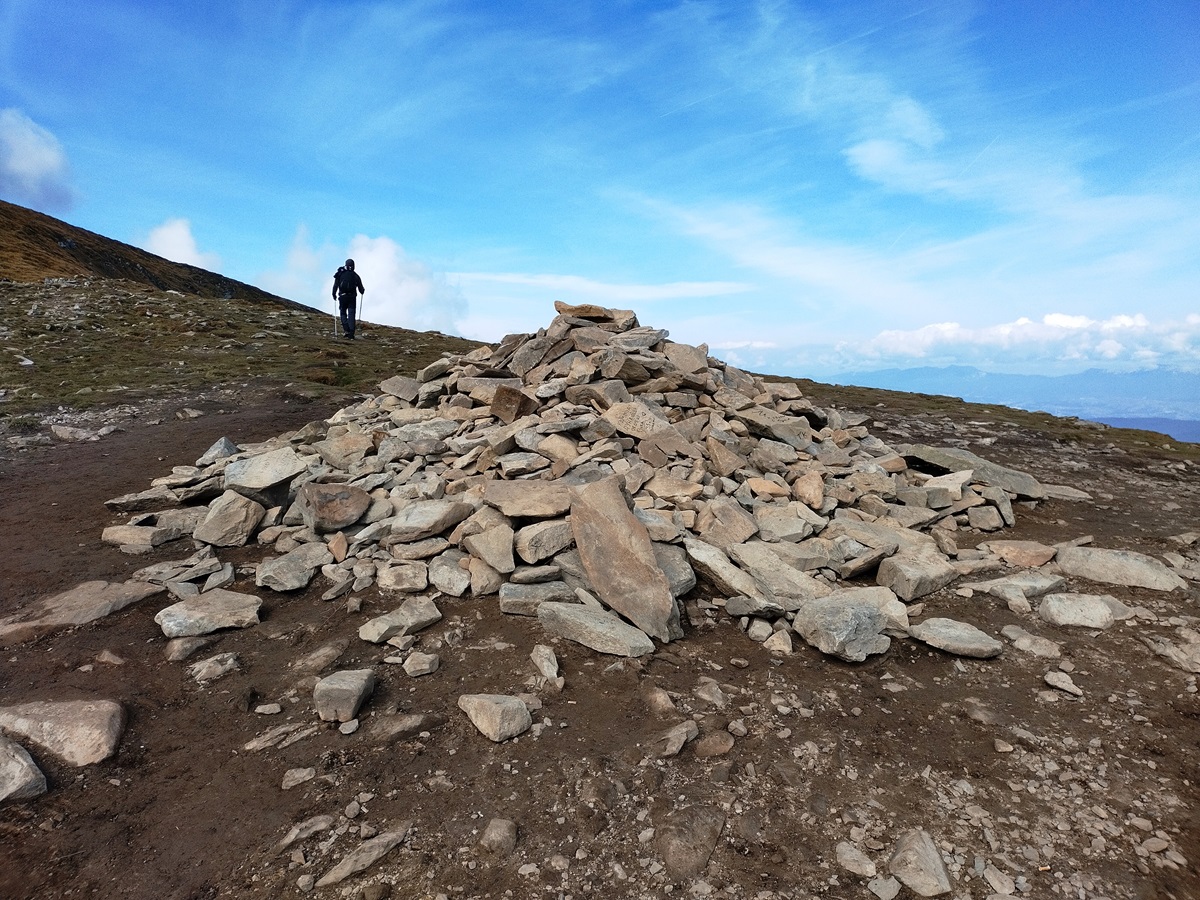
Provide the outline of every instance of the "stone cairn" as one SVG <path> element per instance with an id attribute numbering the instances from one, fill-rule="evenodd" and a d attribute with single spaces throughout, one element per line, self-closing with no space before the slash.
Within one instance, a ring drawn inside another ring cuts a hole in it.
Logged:
<path id="1" fill-rule="evenodd" d="M 956 449 L 888 445 L 867 431 L 868 417 L 814 406 L 794 383 L 762 380 L 709 356 L 706 348 L 671 342 L 665 330 L 641 326 L 632 311 L 556 303 L 557 315 L 547 328 L 437 361 L 412 377 L 389 377 L 376 395 L 289 435 L 243 449 L 223 438 L 198 461 L 154 482 L 150 490 L 108 501 L 111 509 L 139 513 L 103 536 L 131 553 L 188 535 L 200 548 L 192 558 L 145 568 L 134 578 L 164 585 L 180 602 L 158 614 L 166 636 L 186 642 L 221 627 L 243 627 L 257 621 L 258 597 L 227 590 L 236 574 L 216 550 L 256 541 L 277 551 L 254 570 L 257 586 L 277 591 L 305 589 L 319 571 L 328 584 L 324 600 L 346 599 L 353 610 L 368 587 L 406 599 L 395 610 L 364 623 L 359 637 L 410 653 L 415 632 L 441 619 L 436 597 L 497 597 L 502 612 L 536 618 L 545 631 L 609 655 L 640 656 L 684 635 L 680 601 L 701 581 L 709 588 L 688 610 L 691 616 L 734 615 L 750 639 L 788 653 L 794 633 L 823 652 L 853 662 L 888 650 L 891 637 L 914 637 L 967 656 L 995 656 L 1001 644 L 968 624 L 934 618 L 910 629 L 908 604 L 998 560 L 983 550 L 958 550 L 952 537 L 959 527 L 991 532 L 1013 523 L 1013 502 L 1046 496 L 1036 479 Z M 1008 601 L 1028 611 L 1028 601 L 1016 590 Z"/>

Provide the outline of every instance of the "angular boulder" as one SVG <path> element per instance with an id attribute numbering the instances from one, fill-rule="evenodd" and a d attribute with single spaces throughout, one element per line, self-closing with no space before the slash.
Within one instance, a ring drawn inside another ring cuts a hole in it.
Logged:
<path id="1" fill-rule="evenodd" d="M 532 718 L 524 702 L 519 698 L 511 696 L 486 694 L 461 695 L 458 700 L 458 706 L 468 717 L 474 726 L 486 737 L 494 742 L 499 743 L 522 734 L 532 726 Z"/>
<path id="2" fill-rule="evenodd" d="M 321 484 L 310 482 L 299 489 L 296 496 L 295 507 L 306 525 L 318 533 L 328 533 L 342 530 L 357 522 L 371 505 L 371 497 L 367 492 L 355 486 L 342 484 Z"/>
<path id="3" fill-rule="evenodd" d="M 289 487 L 292 481 L 307 468 L 306 464 L 289 446 L 277 450 L 231 462 L 225 467 L 224 482 L 226 489 L 234 490 L 267 508 L 286 505 Z"/>
<path id="4" fill-rule="evenodd" d="M 588 581 L 593 585 L 604 603 L 627 618 L 645 633 L 664 642 L 682 637 L 678 608 L 665 575 L 659 570 L 647 530 L 630 510 L 619 478 L 609 478 L 573 489 L 571 509 L 572 531 Z"/>
<path id="5" fill-rule="evenodd" d="M 95 764 L 115 755 L 126 724 L 126 715 L 123 705 L 114 701 L 97 701 L 38 701 L 0 708 L 0 730 L 20 738 L 59 758 L 69 765 L 79 767 Z"/>

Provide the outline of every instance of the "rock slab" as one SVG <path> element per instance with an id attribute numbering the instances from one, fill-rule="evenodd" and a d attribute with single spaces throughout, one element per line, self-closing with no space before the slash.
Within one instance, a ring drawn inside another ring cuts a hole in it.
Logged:
<path id="1" fill-rule="evenodd" d="M 244 628 L 260 623 L 258 614 L 262 601 L 255 596 L 218 588 L 169 606 L 157 613 L 154 620 L 162 629 L 165 636 L 171 638 L 199 636 L 227 628 Z"/>
<path id="2" fill-rule="evenodd" d="M 126 714 L 122 705 L 114 701 L 41 701 L 0 708 L 0 730 L 19 737 L 52 754 L 72 766 L 80 767 L 95 764 L 111 757 L 116 753 L 126 722 Z"/>

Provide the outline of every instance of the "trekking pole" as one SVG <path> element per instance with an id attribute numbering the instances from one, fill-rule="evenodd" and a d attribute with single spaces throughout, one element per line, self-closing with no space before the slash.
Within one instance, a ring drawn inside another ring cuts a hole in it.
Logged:
<path id="1" fill-rule="evenodd" d="M 338 302 L 337 297 L 334 298 L 333 323 L 333 336 L 336 340 L 338 336 L 338 323 L 339 319 Z"/>
<path id="2" fill-rule="evenodd" d="M 362 315 L 362 311 L 365 301 L 365 289 L 360 295 L 358 305 L 357 303 L 356 330 L 356 334 L 359 329 L 363 317 Z"/>

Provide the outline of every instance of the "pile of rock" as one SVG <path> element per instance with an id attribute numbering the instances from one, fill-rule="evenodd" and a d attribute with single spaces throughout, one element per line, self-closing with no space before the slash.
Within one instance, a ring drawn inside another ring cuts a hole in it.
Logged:
<path id="1" fill-rule="evenodd" d="M 136 553 L 188 534 L 204 549 L 198 557 L 170 572 L 152 566 L 140 576 L 164 585 L 179 599 L 170 636 L 198 635 L 204 627 L 179 621 L 198 597 L 227 586 L 234 574 L 211 550 L 257 542 L 277 551 L 255 569 L 256 585 L 280 592 L 303 589 L 321 572 L 327 601 L 375 587 L 391 595 L 497 596 L 503 612 L 536 617 L 547 631 L 605 653 L 637 657 L 683 635 L 680 601 L 702 580 L 715 600 L 696 602 L 692 615 L 713 615 L 722 605 L 754 639 L 786 653 L 794 632 L 822 651 L 852 661 L 887 650 L 892 636 L 910 636 L 980 657 L 999 653 L 999 643 L 947 619 L 910 633 L 906 604 L 978 570 L 1000 565 L 996 555 L 956 548 L 955 530 L 995 531 L 1013 523 L 1013 502 L 1042 499 L 1046 490 L 1033 478 L 962 451 L 920 446 L 890 447 L 867 431 L 867 417 L 814 406 L 793 383 L 762 380 L 709 356 L 706 348 L 671 342 L 665 331 L 640 325 L 632 311 L 562 304 L 548 328 L 435 362 L 412 378 L 399 376 L 383 381 L 381 394 L 267 444 L 241 448 L 223 439 L 195 463 L 154 481 L 151 490 L 110 500 L 110 508 L 135 513 L 129 524 L 108 529 L 104 538 Z M 379 643 L 407 636 L 441 616 L 412 615 L 409 604 L 363 625 L 361 638 Z M 844 580 L 873 576 L 877 587 L 839 587 Z M 223 598 L 248 612 L 249 599 Z"/>

